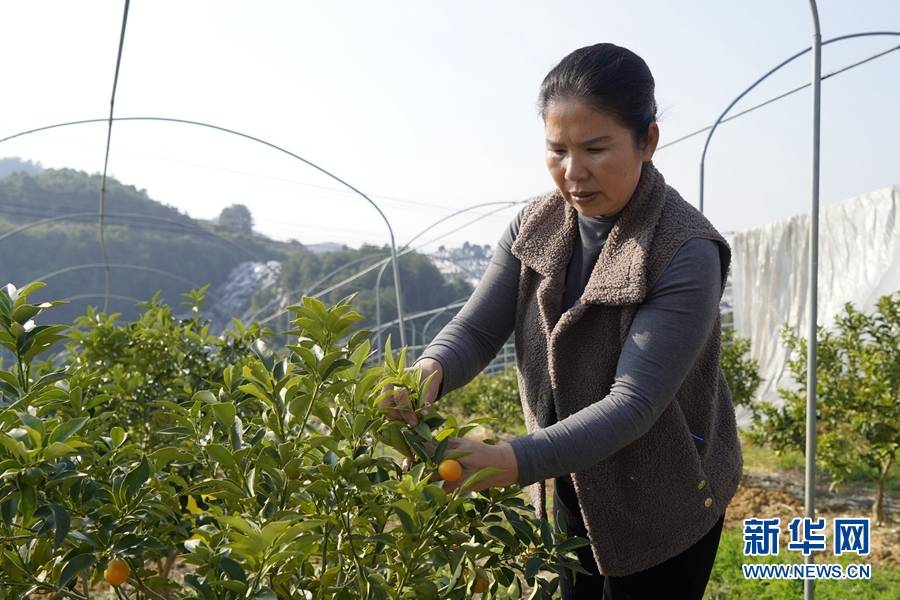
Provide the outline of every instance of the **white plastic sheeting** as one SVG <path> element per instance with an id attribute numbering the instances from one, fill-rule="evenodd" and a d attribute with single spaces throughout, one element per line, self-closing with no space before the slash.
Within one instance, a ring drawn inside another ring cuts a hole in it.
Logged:
<path id="1" fill-rule="evenodd" d="M 764 382 L 758 393 L 762 399 L 780 403 L 776 388 L 796 385 L 786 367 L 786 352 L 779 335 L 780 327 L 786 323 L 805 338 L 808 334 L 808 281 L 809 215 L 805 214 L 756 228 L 735 232 L 732 245 L 733 320 L 736 333 L 751 340 L 751 354 L 759 363 Z M 818 292 L 818 324 L 829 327 L 847 301 L 859 309 L 870 311 L 879 296 L 900 290 L 900 185 L 879 190 L 820 209 Z M 738 409 L 738 424 L 745 428 L 749 423 L 749 411 Z"/>

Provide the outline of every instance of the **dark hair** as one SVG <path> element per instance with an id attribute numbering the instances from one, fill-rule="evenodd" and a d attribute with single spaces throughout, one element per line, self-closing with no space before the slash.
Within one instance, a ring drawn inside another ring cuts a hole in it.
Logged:
<path id="1" fill-rule="evenodd" d="M 643 148 L 648 127 L 657 117 L 657 106 L 654 95 L 655 83 L 650 69 L 642 58 L 628 49 L 609 43 L 599 43 L 594 45 L 577 49 L 562 59 L 545 77 L 540 88 L 538 107 L 542 119 L 546 120 L 546 110 L 551 103 L 560 98 L 572 98 L 585 101 L 595 108 L 609 113 L 633 133 L 636 145 Z"/>

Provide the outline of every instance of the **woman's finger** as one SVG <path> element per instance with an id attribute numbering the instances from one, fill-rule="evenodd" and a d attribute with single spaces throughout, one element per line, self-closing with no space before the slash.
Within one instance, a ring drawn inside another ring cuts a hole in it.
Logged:
<path id="1" fill-rule="evenodd" d="M 417 423 L 417 419 L 412 409 L 408 396 L 407 390 L 403 388 L 399 388 L 395 394 L 386 397 L 379 402 L 379 407 L 382 413 L 388 418 L 392 420 L 404 421 L 414 427 Z M 385 386 L 385 390 L 394 390 L 393 386 Z"/>

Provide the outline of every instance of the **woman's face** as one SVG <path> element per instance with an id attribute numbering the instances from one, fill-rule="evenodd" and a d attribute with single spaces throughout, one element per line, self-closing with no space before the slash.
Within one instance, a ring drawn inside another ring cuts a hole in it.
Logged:
<path id="1" fill-rule="evenodd" d="M 632 133 L 607 112 L 598 110 L 580 100 L 563 98 L 550 103 L 545 111 L 546 161 L 550 174 L 565 200 L 584 216 L 614 216 L 625 207 L 637 186 L 643 163 L 651 160 L 659 139 L 659 131 L 655 120 L 648 128 L 647 139 L 643 149 L 637 147 Z"/>

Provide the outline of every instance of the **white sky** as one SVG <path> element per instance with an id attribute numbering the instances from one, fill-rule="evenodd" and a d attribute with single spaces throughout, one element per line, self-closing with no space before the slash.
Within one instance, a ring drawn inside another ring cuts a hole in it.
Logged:
<path id="1" fill-rule="evenodd" d="M 812 43 L 811 18 L 807 0 L 709 1 L 420 1 L 213 1 L 132 0 L 116 104 L 116 116 L 160 116 L 199 120 L 242 131 L 278 144 L 337 174 L 375 199 L 394 225 L 398 246 L 441 217 L 476 203 L 522 200 L 553 188 L 543 161 L 543 128 L 534 106 L 545 73 L 570 50 L 608 40 L 632 49 L 647 61 L 656 79 L 663 144 L 710 123 L 738 93 L 777 63 Z M 113 131 L 110 174 L 193 216 L 213 219 L 227 204 L 244 203 L 252 210 L 259 230 L 271 237 L 305 242 L 388 243 L 387 229 L 372 206 L 306 165 L 249 141 L 204 129 L 159 123 L 116 123 Z M 52 123 L 107 116 L 123 5 L 123 1 L 60 2 L 0 0 L 0 54 L 3 58 L 0 137 Z M 809 210 L 811 93 L 807 90 L 719 128 L 707 158 L 706 207 L 711 220 L 722 231 L 746 228 Z M 898 99 L 900 95 L 900 51 L 823 82 L 821 202 L 825 205 L 900 182 Z M 0 155 L 36 160 L 48 167 L 70 167 L 98 173 L 102 168 L 106 125 L 82 125 L 31 135 L 1 144 Z M 823 39 L 864 31 L 900 31 L 900 3 L 896 0 L 819 0 Z M 668 181 L 690 202 L 697 203 L 698 171 L 703 135 L 659 152 L 654 160 Z M 879 37 L 830 44 L 823 51 L 823 73 L 899 44 L 900 37 Z M 469 242 L 494 245 L 517 208 L 507 208 L 425 248 Z M 769 79 L 742 102 L 738 110 L 810 80 L 811 60 L 808 54 Z M 467 222 L 473 211 L 431 231 L 428 240 Z"/>

